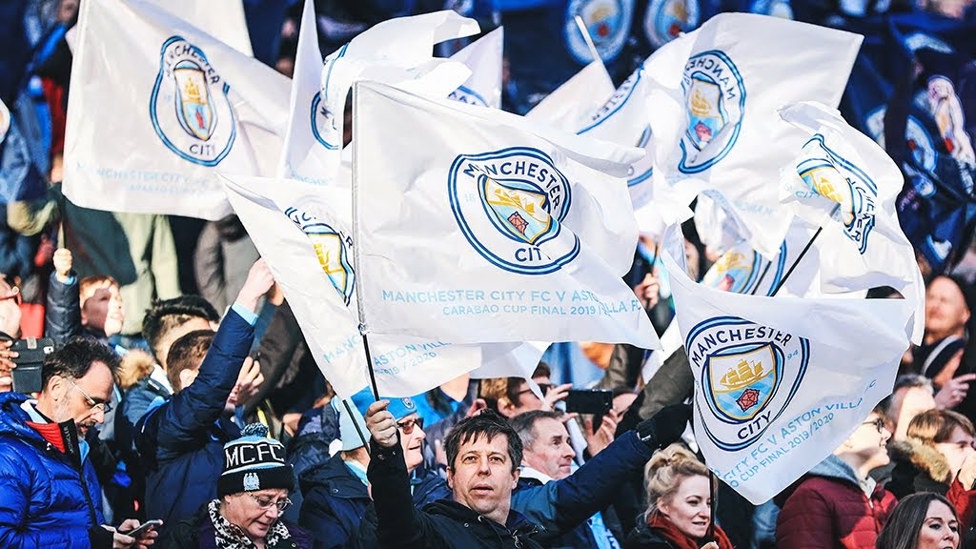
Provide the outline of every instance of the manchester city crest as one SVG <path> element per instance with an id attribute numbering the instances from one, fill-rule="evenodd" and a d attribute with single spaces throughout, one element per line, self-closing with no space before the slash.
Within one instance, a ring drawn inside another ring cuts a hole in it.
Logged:
<path id="1" fill-rule="evenodd" d="M 716 49 L 693 55 L 686 64 L 682 81 L 687 117 L 687 126 L 680 142 L 682 153 L 678 168 L 683 173 L 690 174 L 702 172 L 722 160 L 734 146 L 740 132 L 746 97 L 745 86 L 738 69 L 726 54 Z"/>
<path id="2" fill-rule="evenodd" d="M 536 149 L 516 147 L 493 152 L 458 156 L 452 164 L 448 179 L 449 195 L 454 216 L 466 239 L 480 255 L 493 264 L 508 271 L 525 274 L 544 274 L 556 271 L 578 255 L 580 247 L 577 237 L 559 239 L 561 224 L 571 207 L 571 187 L 565 176 L 556 168 L 548 155 Z"/>
<path id="3" fill-rule="evenodd" d="M 312 214 L 294 207 L 289 207 L 284 212 L 286 216 L 302 229 L 312 243 L 317 259 L 332 285 L 342 298 L 345 304 L 349 305 L 355 286 L 355 274 L 351 265 L 348 247 L 351 243 L 351 238 L 338 231 Z"/>
<path id="4" fill-rule="evenodd" d="M 321 100 L 321 92 L 316 92 L 313 96 L 310 102 L 310 122 L 312 133 L 316 140 L 327 149 L 332 150 L 338 150 L 340 143 L 327 140 L 325 136 L 335 136 L 339 134 L 335 113 L 330 112 Z"/>
<path id="5" fill-rule="evenodd" d="M 809 357 L 809 342 L 804 338 L 767 326 L 760 325 L 737 317 L 728 316 L 713 318 L 700 323 L 691 330 L 686 342 L 690 364 L 701 387 L 696 403 L 700 413 L 707 418 L 703 423 L 703 430 L 717 446 L 727 451 L 734 451 L 744 448 L 763 435 L 771 422 L 777 419 L 793 398 L 805 374 Z"/>
<path id="6" fill-rule="evenodd" d="M 610 61 L 617 57 L 623 48 L 630 30 L 633 16 L 634 0 L 570 0 L 567 5 L 564 26 L 564 33 L 569 50 L 578 63 L 585 64 L 593 61 L 592 55 L 576 21 L 576 16 L 580 17 L 600 57 L 605 61 Z"/>
<path id="7" fill-rule="evenodd" d="M 347 43 L 325 58 L 323 62 L 321 90 L 312 97 L 311 104 L 311 129 L 317 141 L 330 150 L 338 150 L 342 148 L 342 130 L 345 102 L 345 95 L 341 98 L 337 96 L 344 92 L 338 84 L 342 83 L 342 79 L 338 77 L 335 66 L 337 61 L 345 56 L 349 44 Z"/>
<path id="8" fill-rule="evenodd" d="M 703 284 L 707 286 L 732 293 L 747 294 L 756 294 L 761 284 L 767 287 L 763 295 L 768 295 L 778 286 L 784 271 L 786 260 L 786 243 L 782 244 L 779 256 L 772 262 L 753 250 L 747 243 L 742 243 L 725 252 L 712 266 L 703 277 Z"/>
<path id="9" fill-rule="evenodd" d="M 644 16 L 643 25 L 646 37 L 654 48 L 658 48 L 676 38 L 682 33 L 694 30 L 701 24 L 701 13 L 699 0 L 650 0 Z"/>
<path id="10" fill-rule="evenodd" d="M 870 233 L 875 224 L 875 215 L 877 196 L 877 187 L 871 178 L 858 167 L 829 148 L 826 144 L 822 135 L 816 134 L 802 148 L 802 158 L 797 165 L 797 172 L 804 183 L 809 194 L 816 194 L 837 203 L 834 215 L 843 225 L 846 236 L 856 243 L 861 254 L 865 253 Z"/>
<path id="11" fill-rule="evenodd" d="M 236 122 L 234 112 L 228 98 L 229 86 L 210 64 L 202 50 L 178 36 L 173 36 L 165 41 L 161 49 L 159 71 L 150 98 L 150 118 L 156 133 L 166 147 L 185 160 L 204 166 L 217 166 L 230 151 L 236 138 Z"/>

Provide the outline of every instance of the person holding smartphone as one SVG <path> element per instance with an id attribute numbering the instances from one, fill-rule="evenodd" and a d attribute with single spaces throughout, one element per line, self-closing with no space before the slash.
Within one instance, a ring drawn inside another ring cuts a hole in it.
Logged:
<path id="1" fill-rule="evenodd" d="M 105 420 L 113 387 L 113 375 L 119 360 L 115 353 L 99 343 L 78 337 L 46 357 L 41 368 L 42 388 L 36 400 L 15 392 L 0 393 L 0 547 L 116 548 L 147 547 L 153 545 L 156 533 L 146 529 L 135 536 L 123 534 L 134 530 L 140 525 L 135 519 L 126 520 L 117 528 L 106 525 L 101 508 L 101 491 L 85 438 L 88 431 Z"/>

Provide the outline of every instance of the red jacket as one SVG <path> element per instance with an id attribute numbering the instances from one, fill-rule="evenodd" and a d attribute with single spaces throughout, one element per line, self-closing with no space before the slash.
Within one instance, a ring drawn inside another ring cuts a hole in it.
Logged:
<path id="1" fill-rule="evenodd" d="M 874 548 L 877 537 L 896 503 L 895 496 L 878 485 L 869 498 L 859 485 L 853 470 L 836 456 L 830 456 L 809 472 L 796 486 L 795 490 L 788 494 L 777 521 L 776 540 L 778 549 L 830 549 L 841 547 L 854 549 Z"/>

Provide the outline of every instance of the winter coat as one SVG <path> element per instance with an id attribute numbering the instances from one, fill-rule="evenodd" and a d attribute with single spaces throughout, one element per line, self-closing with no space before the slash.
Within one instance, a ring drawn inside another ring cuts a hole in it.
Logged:
<path id="1" fill-rule="evenodd" d="M 399 445 L 389 448 L 382 447 L 372 442 L 371 460 L 367 472 L 371 486 L 378 522 L 377 534 L 379 547 L 405 549 L 426 547 L 431 549 L 461 547 L 468 549 L 487 548 L 508 548 L 531 549 L 543 547 L 532 538 L 541 531 L 539 527 L 530 523 L 525 517 L 516 511 L 511 511 L 504 526 L 479 514 L 475 511 L 452 500 L 443 499 L 427 505 L 420 511 L 414 507 L 410 491 L 410 485 L 402 450 Z"/>
<path id="2" fill-rule="evenodd" d="M 637 526 L 627 537 L 622 545 L 623 549 L 676 549 L 665 537 L 663 537 L 659 532 L 652 530 L 644 523 L 638 522 Z"/>
<path id="3" fill-rule="evenodd" d="M 165 537 L 161 537 L 156 545 L 164 549 L 176 548 L 183 549 L 216 549 L 216 529 L 209 516 L 208 509 L 204 507 L 192 517 L 178 522 L 167 531 Z M 268 549 L 311 549 L 313 545 L 311 537 L 301 528 L 281 518 L 291 537 Z"/>
<path id="4" fill-rule="evenodd" d="M 299 523 L 315 536 L 317 548 L 372 548 L 377 546 L 377 522 L 376 513 L 366 487 L 349 469 L 338 454 L 319 466 L 308 470 L 300 478 L 303 501 Z M 424 473 L 419 480 L 411 480 L 413 505 L 417 508 L 440 499 L 450 498 L 451 494 L 445 482 L 434 473 Z"/>
<path id="5" fill-rule="evenodd" d="M 968 532 L 973 526 L 973 516 L 976 509 L 976 490 L 968 489 L 961 484 L 958 478 L 953 478 L 947 460 L 936 449 L 914 441 L 909 440 L 892 443 L 888 446 L 890 458 L 895 465 L 892 471 L 892 478 L 885 487 L 899 499 L 918 492 L 934 492 L 945 496 L 956 510 L 960 525 L 960 532 Z"/>
<path id="6" fill-rule="evenodd" d="M 46 302 L 44 335 L 60 343 L 67 341 L 70 337 L 80 334 L 82 326 L 80 312 L 79 280 L 76 274 L 72 272 L 67 282 L 63 282 L 57 279 L 56 273 L 51 273 L 49 280 Z"/>
<path id="7" fill-rule="evenodd" d="M 236 383 L 240 368 L 249 351 L 253 337 L 253 327 L 236 311 L 236 304 L 224 318 L 192 384 L 172 396 L 167 402 L 145 414 L 137 426 L 136 444 L 148 472 L 146 487 L 146 517 L 164 520 L 164 526 L 193 516 L 201 506 L 217 496 L 217 480 L 224 468 L 223 444 L 240 436 L 240 429 L 223 416 L 226 401 Z"/>
<path id="8" fill-rule="evenodd" d="M 77 440 L 65 443 L 66 452 L 62 453 L 35 429 L 29 426 L 30 416 L 21 406 L 29 397 L 18 393 L 0 393 L 0 548 L 88 548 L 91 543 L 89 536 L 90 530 L 99 529 L 104 520 L 101 511 L 101 492 L 94 468 L 88 457 L 86 445 L 78 445 Z M 111 547 L 111 535 L 107 545 Z"/>
<path id="9" fill-rule="evenodd" d="M 874 546 L 877 537 L 896 503 L 896 499 L 892 493 L 877 484 L 870 497 L 863 491 L 853 470 L 838 457 L 831 455 L 816 466 L 795 485 L 784 494 L 786 499 L 778 518 L 776 533 L 777 546 L 781 549 L 799 548 L 808 549 L 841 547 L 854 549 Z"/>

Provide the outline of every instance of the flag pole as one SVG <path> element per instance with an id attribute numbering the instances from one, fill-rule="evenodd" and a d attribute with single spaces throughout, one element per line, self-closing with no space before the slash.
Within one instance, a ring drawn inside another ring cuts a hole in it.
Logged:
<path id="1" fill-rule="evenodd" d="M 762 271 L 758 280 L 756 284 L 751 291 L 749 295 L 755 295 L 762 283 L 765 278 L 772 263 L 772 261 L 766 260 L 768 261 Z"/>
<path id="2" fill-rule="evenodd" d="M 369 445 L 367 440 L 365 436 L 360 427 L 358 422 L 353 420 L 352 422 L 361 441 L 362 441 L 367 453 L 369 452 Z M 351 420 L 354 416 L 350 406 L 346 399 L 341 399 L 346 411 Z"/>
<path id="3" fill-rule="evenodd" d="M 591 37 L 582 19 L 579 15 L 575 15 L 575 21 L 591 54 L 594 61 L 602 59 L 599 54 Z"/>
<path id="4" fill-rule="evenodd" d="M 370 351 L 369 348 L 367 335 L 364 330 L 365 326 L 360 325 L 366 360 L 372 391 L 374 396 L 374 400 L 378 401 L 380 398 Z"/>
<path id="5" fill-rule="evenodd" d="M 811 247 L 823 230 L 823 226 L 821 225 L 807 243 L 798 256 L 793 262 L 771 294 L 770 297 L 775 296 L 784 285 L 786 281 L 793 272 L 799 263 Z"/>

